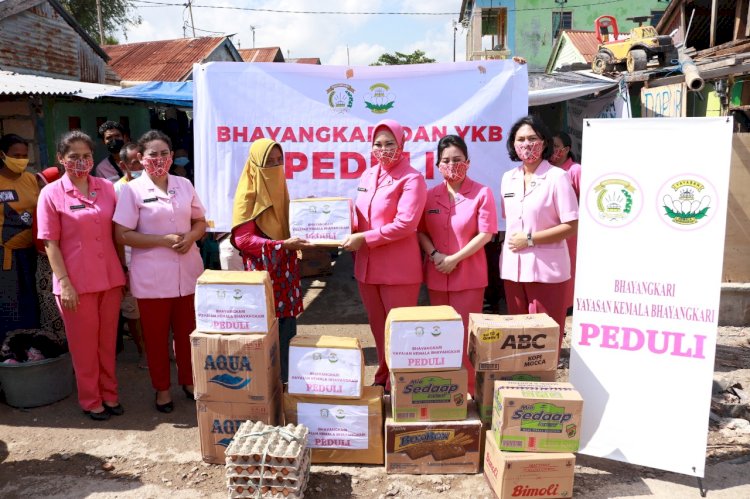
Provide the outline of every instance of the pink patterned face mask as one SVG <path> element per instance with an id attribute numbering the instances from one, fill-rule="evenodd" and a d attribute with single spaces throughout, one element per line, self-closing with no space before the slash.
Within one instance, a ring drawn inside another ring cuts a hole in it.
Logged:
<path id="1" fill-rule="evenodd" d="M 451 182 L 459 182 L 464 180 L 470 164 L 466 161 L 456 163 L 439 163 L 438 169 L 446 181 Z"/>
<path id="2" fill-rule="evenodd" d="M 552 163 L 557 163 L 563 160 L 566 156 L 565 146 L 561 148 L 555 148 L 551 157 L 549 161 Z"/>
<path id="3" fill-rule="evenodd" d="M 393 148 L 391 149 L 373 149 L 372 152 L 373 155 L 377 160 L 380 165 L 386 169 L 398 162 L 401 158 L 402 154 L 401 148 Z"/>
<path id="4" fill-rule="evenodd" d="M 163 177 L 167 174 L 172 164 L 172 157 L 158 157 L 156 158 L 143 158 L 142 163 L 146 172 L 153 177 Z"/>
<path id="5" fill-rule="evenodd" d="M 514 143 L 515 151 L 520 160 L 526 163 L 532 163 L 536 161 L 540 158 L 545 145 L 543 141 L 530 142 Z"/>
<path id="6" fill-rule="evenodd" d="M 83 178 L 87 176 L 93 168 L 94 164 L 93 158 L 84 159 L 68 160 L 62 162 L 63 167 L 70 177 Z"/>

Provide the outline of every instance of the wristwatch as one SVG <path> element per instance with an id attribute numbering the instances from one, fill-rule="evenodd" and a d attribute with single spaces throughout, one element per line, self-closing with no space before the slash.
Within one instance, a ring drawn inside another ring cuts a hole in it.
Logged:
<path id="1" fill-rule="evenodd" d="M 433 257 L 437 252 L 438 254 L 438 251 L 436 248 L 430 253 L 430 257 Z"/>
<path id="2" fill-rule="evenodd" d="M 528 232 L 527 235 L 527 246 L 530 247 L 534 247 L 534 244 L 531 232 Z"/>

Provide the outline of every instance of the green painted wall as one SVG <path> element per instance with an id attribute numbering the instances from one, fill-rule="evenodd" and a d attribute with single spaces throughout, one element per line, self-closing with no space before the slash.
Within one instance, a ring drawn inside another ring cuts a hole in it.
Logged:
<path id="1" fill-rule="evenodd" d="M 141 134 L 150 129 L 150 117 L 148 108 L 143 104 L 115 103 L 110 101 L 88 100 L 77 100 L 58 98 L 47 98 L 44 104 L 44 138 L 48 152 L 47 165 L 55 163 L 54 154 L 57 140 L 61 135 L 69 130 L 69 118 L 74 117 L 80 118 L 80 129 L 89 135 L 95 142 L 96 148 L 94 152 L 94 156 L 97 163 L 108 154 L 97 133 L 97 118 L 102 117 L 108 120 L 119 121 L 124 116 L 128 117 L 132 140 L 136 140 Z"/>
<path id="2" fill-rule="evenodd" d="M 553 0 L 515 0 L 515 46 L 511 48 L 513 55 L 518 55 L 526 58 L 531 70 L 542 70 L 546 67 L 554 45 L 552 20 L 554 12 L 560 12 L 560 6 Z M 650 0 L 623 0 L 614 2 L 605 0 L 594 6 L 595 0 L 568 0 L 562 8 L 562 12 L 572 12 L 572 29 L 594 31 L 594 20 L 601 15 L 612 15 L 617 19 L 619 31 L 628 33 L 636 24 L 625 19 L 630 17 L 651 15 L 652 10 L 664 11 L 668 5 L 666 1 Z"/>

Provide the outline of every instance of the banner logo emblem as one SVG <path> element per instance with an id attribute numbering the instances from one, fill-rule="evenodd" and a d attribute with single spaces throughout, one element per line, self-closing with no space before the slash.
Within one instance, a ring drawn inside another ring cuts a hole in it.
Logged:
<path id="1" fill-rule="evenodd" d="M 350 85 L 341 83 L 343 84 L 335 84 L 327 89 L 328 99 L 329 105 L 333 111 L 339 114 L 347 113 L 353 107 L 355 89 Z"/>
<path id="2" fill-rule="evenodd" d="M 622 227 L 633 221 L 638 215 L 643 205 L 642 190 L 632 178 L 622 174 L 612 174 L 598 179 L 587 194 L 586 204 L 593 218 L 600 224 L 606 227 Z"/>
<path id="3" fill-rule="evenodd" d="M 712 187 L 706 180 L 692 176 L 679 176 L 671 179 L 660 189 L 658 199 L 661 217 L 673 228 L 680 230 L 691 230 L 705 225 L 711 218 L 715 210 L 713 204 L 717 197 Z"/>
<path id="4" fill-rule="evenodd" d="M 376 83 L 370 87 L 370 93 L 365 96 L 365 105 L 370 111 L 376 114 L 382 114 L 386 113 L 394 106 L 395 100 L 395 95 L 390 92 L 390 87 L 383 83 Z"/>

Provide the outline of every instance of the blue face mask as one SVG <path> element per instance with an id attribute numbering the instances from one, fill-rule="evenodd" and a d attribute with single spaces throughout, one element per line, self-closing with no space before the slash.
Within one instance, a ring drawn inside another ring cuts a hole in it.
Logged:
<path id="1" fill-rule="evenodd" d="M 173 159 L 173 164 L 177 166 L 181 166 L 183 167 L 187 165 L 190 161 L 188 157 L 177 157 Z"/>
<path id="2" fill-rule="evenodd" d="M 131 171 L 130 174 L 133 180 L 141 176 L 143 170 L 140 170 L 136 171 Z"/>

